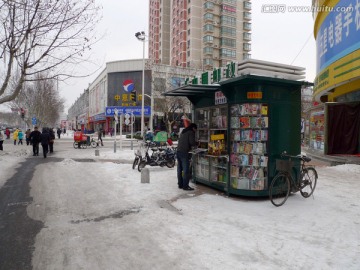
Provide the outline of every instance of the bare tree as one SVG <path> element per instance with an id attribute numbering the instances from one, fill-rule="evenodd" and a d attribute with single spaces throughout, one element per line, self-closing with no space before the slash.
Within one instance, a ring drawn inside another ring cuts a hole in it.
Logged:
<path id="1" fill-rule="evenodd" d="M 44 127 L 54 127 L 59 124 L 58 122 L 60 115 L 64 108 L 64 100 L 60 96 L 57 90 L 56 83 L 57 83 L 55 79 L 46 79 L 47 76 L 42 74 L 38 74 L 36 79 L 33 83 L 28 83 L 25 88 L 23 88 L 17 98 L 13 102 L 13 107 L 18 108 L 22 108 L 26 110 L 26 115 L 25 120 L 28 126 L 31 126 L 32 122 L 32 117 L 35 116 L 37 120 L 37 124 Z"/>
<path id="2" fill-rule="evenodd" d="M 182 115 L 190 112 L 190 102 L 187 98 L 183 97 L 166 97 L 162 95 L 162 94 L 171 89 L 181 86 L 181 84 L 185 79 L 187 77 L 193 76 L 195 71 L 192 69 L 181 68 L 173 67 L 169 68 L 169 66 L 163 65 L 159 65 L 153 64 L 151 68 L 153 72 L 152 81 L 152 93 L 154 96 L 154 110 L 163 113 L 163 119 L 166 125 L 167 131 L 170 132 L 174 123 L 181 118 Z"/>
<path id="3" fill-rule="evenodd" d="M 0 62 L 0 104 L 13 100 L 17 97 L 26 81 L 34 81 L 40 79 L 56 78 L 64 80 L 75 75 L 71 67 L 85 60 L 86 53 L 95 42 L 94 28 L 99 19 L 99 8 L 95 4 L 95 0 L 30 0 L 0 0 L 0 59 L 4 60 Z M 38 74 L 47 74 L 47 78 L 36 76 Z M 14 85 L 9 84 L 13 79 Z"/>

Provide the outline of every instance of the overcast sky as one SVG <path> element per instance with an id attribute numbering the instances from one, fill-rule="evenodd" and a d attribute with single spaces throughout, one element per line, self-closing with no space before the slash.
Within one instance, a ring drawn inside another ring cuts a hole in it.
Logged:
<path id="1" fill-rule="evenodd" d="M 297 5 L 311 6 L 311 0 L 305 0 L 300 1 L 290 0 L 284 1 L 274 0 L 258 0 L 252 1 L 252 58 L 305 67 L 307 72 L 306 76 L 306 80 L 313 81 L 315 74 L 316 61 L 315 56 L 315 41 L 313 35 L 313 21 L 312 14 L 308 12 L 291 13 L 286 10 L 285 12 L 271 13 L 262 12 L 269 4 L 286 6 Z M 121 60 L 142 58 L 142 43 L 135 38 L 135 33 L 143 30 L 148 32 L 148 0 L 136 0 L 126 1 L 101 0 L 97 2 L 103 6 L 103 20 L 98 26 L 97 31 L 106 35 L 92 50 L 91 58 L 96 63 L 96 66 L 78 66 L 82 69 L 89 69 L 89 73 L 94 71 L 94 75 L 86 78 L 73 80 L 69 81 L 65 84 L 60 84 L 60 88 L 61 96 L 66 99 L 65 106 L 67 110 L 87 87 L 104 68 L 106 62 Z"/>

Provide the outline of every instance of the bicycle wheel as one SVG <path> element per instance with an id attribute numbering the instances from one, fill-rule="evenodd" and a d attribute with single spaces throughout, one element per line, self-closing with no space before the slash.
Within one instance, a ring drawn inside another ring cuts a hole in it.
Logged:
<path id="1" fill-rule="evenodd" d="M 99 145 L 94 141 L 91 141 L 91 145 L 94 149 L 95 148 Z"/>
<path id="2" fill-rule="evenodd" d="M 269 192 L 269 196 L 272 204 L 277 207 L 283 205 L 286 201 L 290 193 L 290 181 L 288 176 L 280 173 L 275 176 L 272 181 L 270 187 Z"/>
<path id="3" fill-rule="evenodd" d="M 140 157 L 136 156 L 133 163 L 132 168 L 133 169 L 135 169 L 139 162 L 139 158 Z"/>
<path id="4" fill-rule="evenodd" d="M 146 161 L 145 160 L 141 160 L 138 166 L 138 170 L 140 173 L 142 169 L 145 168 L 146 164 Z"/>
<path id="5" fill-rule="evenodd" d="M 300 188 L 301 186 L 300 192 L 303 197 L 306 198 L 310 197 L 313 193 L 315 189 L 317 182 L 318 176 L 316 171 L 315 168 L 311 167 L 306 167 L 302 172 L 302 177 L 300 185 L 301 185 Z"/>
<path id="6" fill-rule="evenodd" d="M 86 142 L 82 142 L 81 144 L 81 148 L 86 149 L 87 147 L 87 143 Z"/>
<path id="7" fill-rule="evenodd" d="M 168 168 L 173 168 L 175 165 L 175 159 L 171 158 L 172 159 L 167 160 L 166 165 Z"/>
<path id="8" fill-rule="evenodd" d="M 78 142 L 75 141 L 73 144 L 73 146 L 76 150 L 78 147 Z"/>

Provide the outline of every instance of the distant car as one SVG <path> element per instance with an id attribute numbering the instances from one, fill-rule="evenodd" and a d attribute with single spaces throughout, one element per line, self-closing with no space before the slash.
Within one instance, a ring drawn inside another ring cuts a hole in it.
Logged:
<path id="1" fill-rule="evenodd" d="M 133 134 L 133 138 L 136 139 L 142 139 L 141 132 L 142 131 L 138 131 L 134 133 Z M 128 135 L 127 133 L 126 138 L 129 138 L 127 139 L 131 138 L 131 133 L 129 134 Z"/>

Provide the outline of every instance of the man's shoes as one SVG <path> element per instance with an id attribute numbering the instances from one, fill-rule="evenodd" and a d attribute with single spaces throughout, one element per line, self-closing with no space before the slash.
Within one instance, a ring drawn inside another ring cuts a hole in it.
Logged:
<path id="1" fill-rule="evenodd" d="M 182 188 L 184 187 L 179 185 L 178 188 L 180 189 L 184 189 Z"/>
<path id="2" fill-rule="evenodd" d="M 185 190 L 190 191 L 195 189 L 189 186 L 188 187 L 184 187 L 183 190 Z"/>

